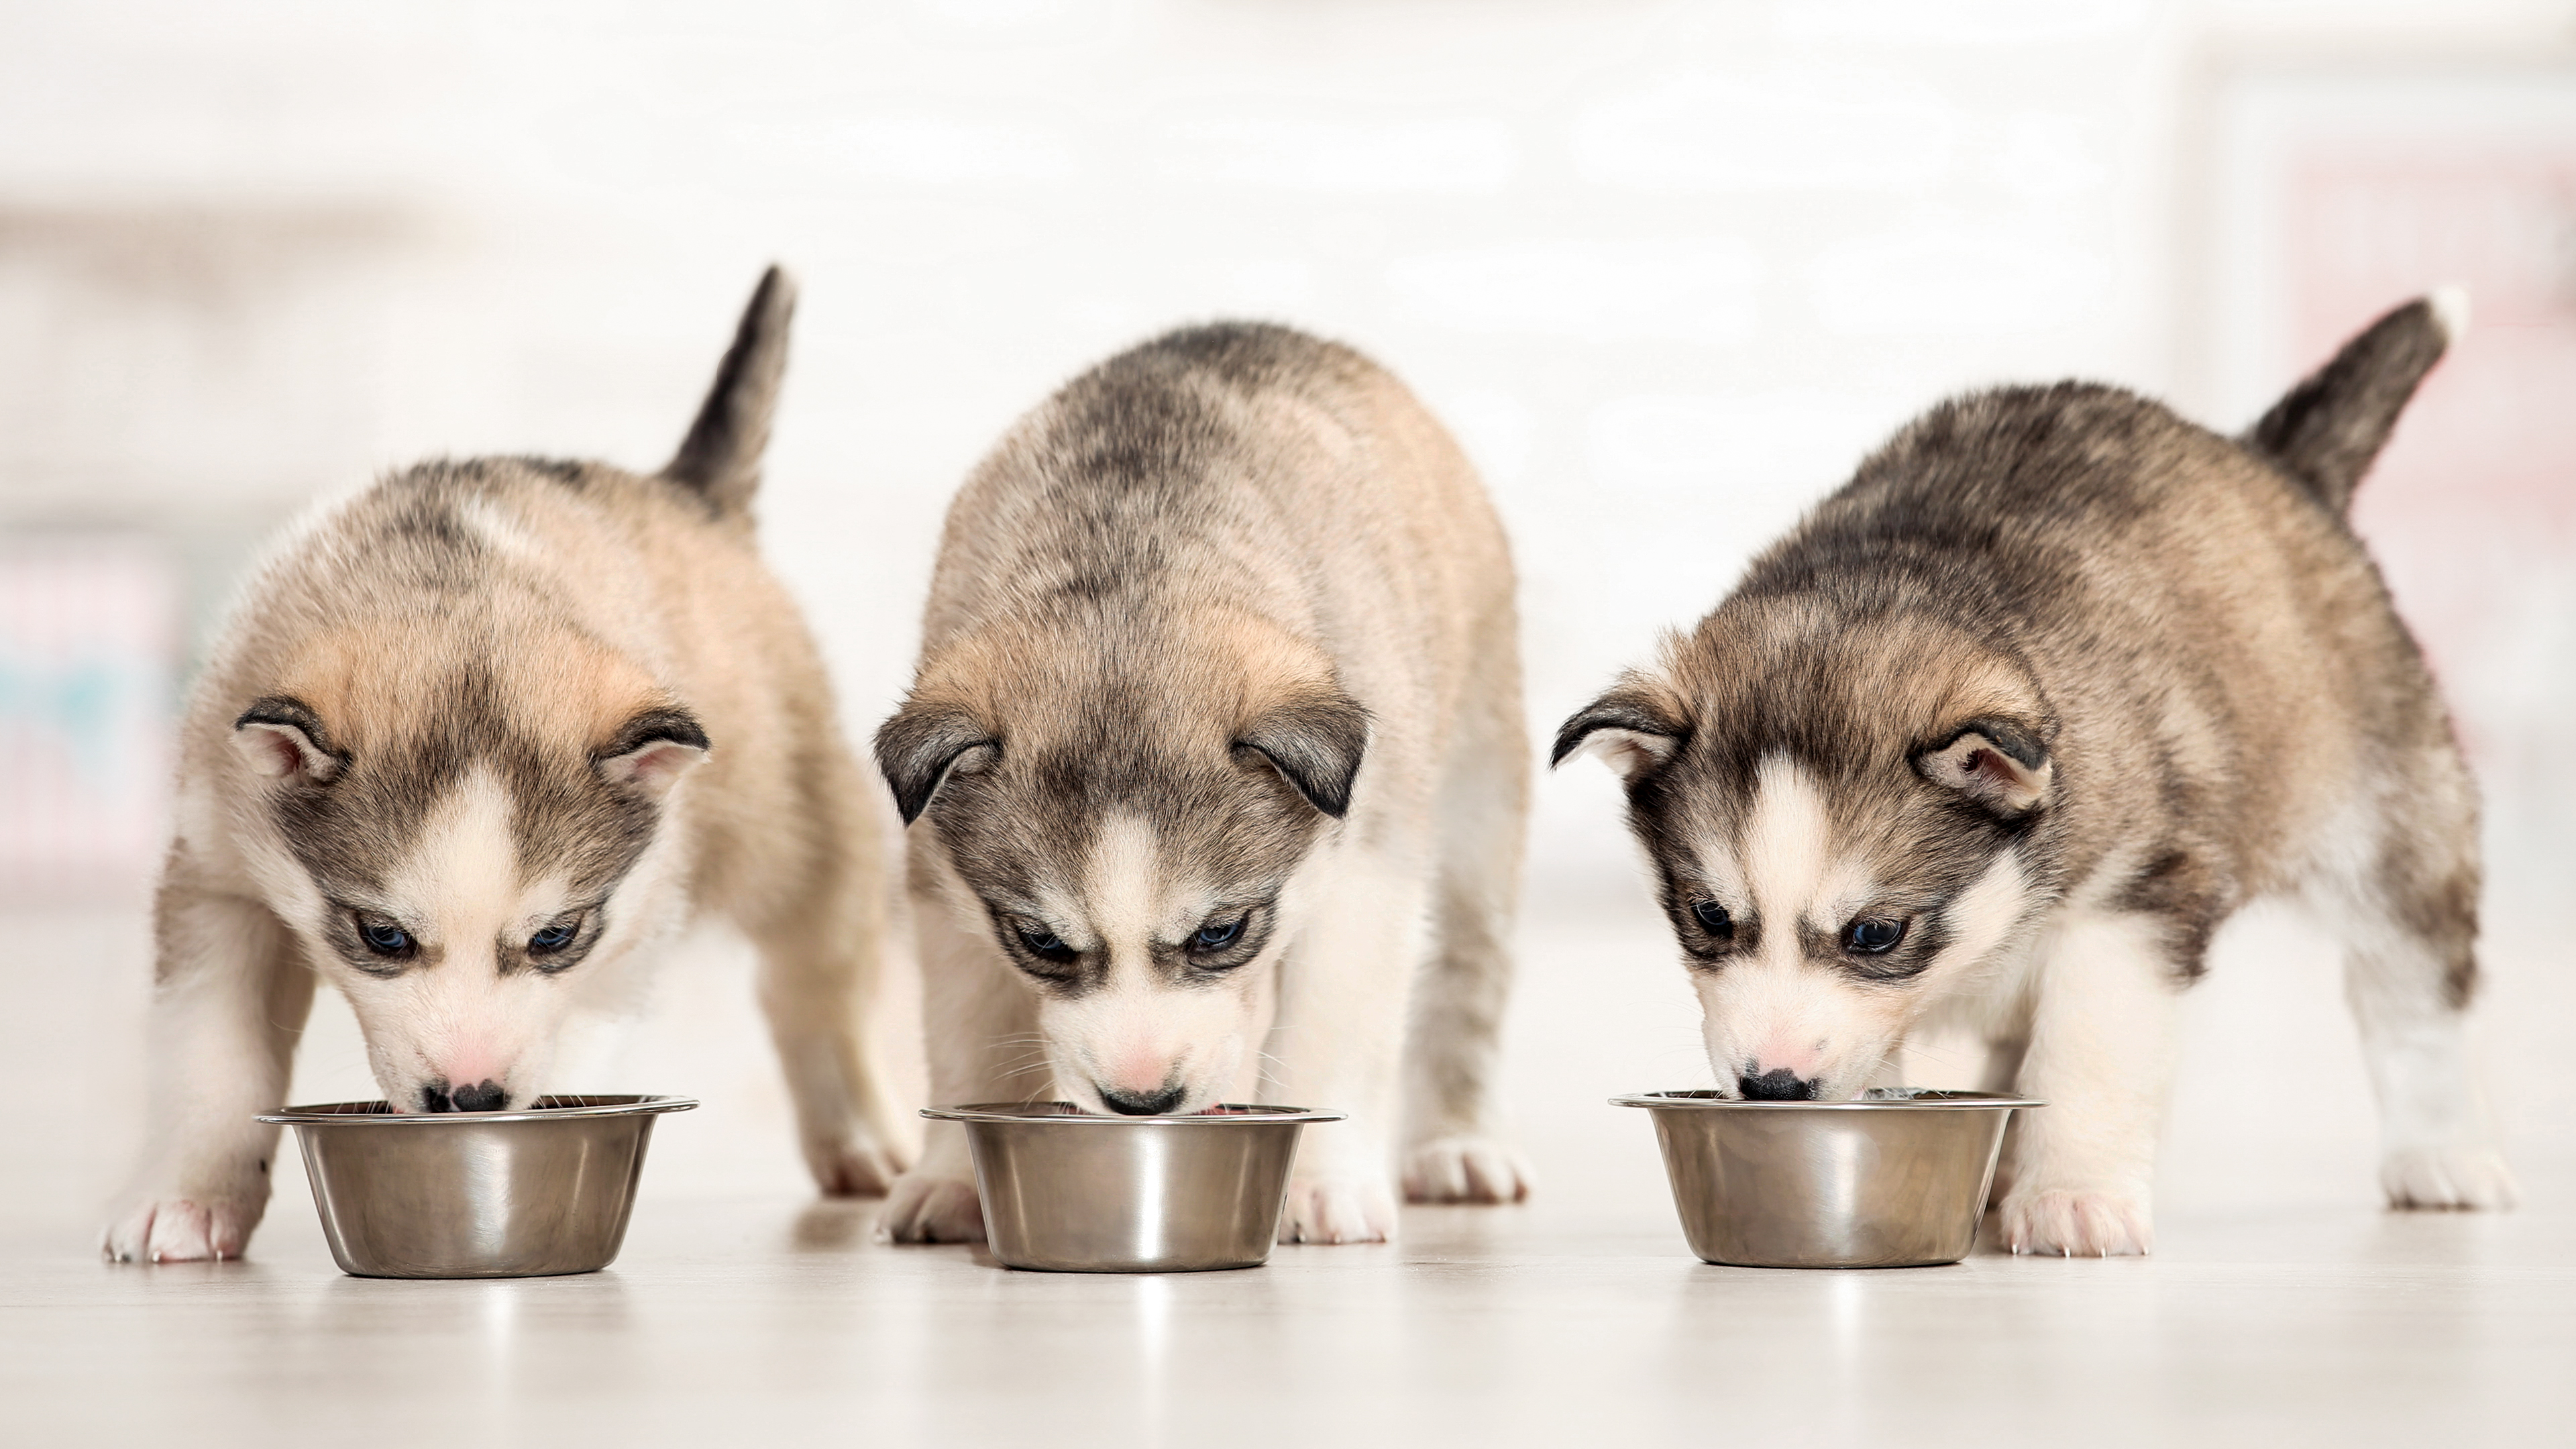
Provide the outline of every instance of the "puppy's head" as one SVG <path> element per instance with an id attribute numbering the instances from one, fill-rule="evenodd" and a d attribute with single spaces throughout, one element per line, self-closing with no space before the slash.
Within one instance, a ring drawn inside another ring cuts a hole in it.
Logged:
<path id="1" fill-rule="evenodd" d="M 1598 753 L 1625 779 L 1631 824 L 1658 874 L 1661 898 L 1704 1006 L 1704 1038 L 1719 1082 L 1749 1097 L 1837 1099 L 1860 1092 L 1925 1006 L 2027 926 L 2046 896 L 2028 845 L 2047 818 L 2055 783 L 2053 716 L 2023 668 L 1947 627 L 1899 615 L 1856 620 L 1806 600 L 1730 601 L 1689 639 L 1672 643 L 1660 671 L 1632 675 L 1563 725 L 1554 758 Z"/>
<path id="2" fill-rule="evenodd" d="M 562 1019 L 573 998 L 633 942 L 666 927 L 676 865 L 658 830 L 672 788 L 709 753 L 709 740 L 693 716 L 632 668 L 576 634 L 523 633 L 507 652 L 478 648 L 430 622 L 350 630 L 318 640 L 270 694 L 245 702 L 230 737 L 250 808 L 266 816 L 272 847 L 255 863 L 271 905 L 301 935 L 308 955 L 351 1001 L 385 1098 L 402 1111 L 494 1110 L 523 1106 L 539 1093 Z"/>
<path id="3" fill-rule="evenodd" d="M 876 754 L 907 823 L 934 833 L 965 929 L 987 933 L 1038 998 L 1043 1053 L 1060 1089 L 1084 1107 L 1134 1115 L 1196 1112 L 1223 1099 L 1259 1046 L 1279 950 L 1297 932 L 1300 871 L 1350 808 L 1368 738 L 1368 718 L 1313 649 L 1248 626 L 1146 632 L 1102 621 L 1077 628 L 997 629 L 949 648 L 927 664 L 907 704 L 879 730 Z"/>

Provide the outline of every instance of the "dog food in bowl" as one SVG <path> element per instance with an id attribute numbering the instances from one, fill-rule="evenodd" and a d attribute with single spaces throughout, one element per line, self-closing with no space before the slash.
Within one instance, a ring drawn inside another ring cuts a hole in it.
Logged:
<path id="1" fill-rule="evenodd" d="M 1342 1113 L 1277 1106 L 1226 1104 L 1186 1116 L 1109 1116 L 1085 1113 L 1070 1104 L 1039 1102 L 925 1108 L 924 1117 L 962 1123 L 968 1136 L 990 1250 L 1007 1267 L 1053 1271 L 1150 1272 L 1243 1268 L 1263 1264 L 1275 1240 L 1297 1144 L 1303 1125 L 1341 1120 Z"/>
<path id="2" fill-rule="evenodd" d="M 1613 1098 L 1613 1105 L 1646 1108 L 1652 1116 L 1685 1235 L 1694 1253 L 1709 1263 L 1771 1267 L 1891 1267 L 1956 1263 L 1972 1249 L 2010 1113 L 2045 1105 L 2032 1098 L 1896 1087 L 1872 1091 L 1853 1101 L 1751 1100 L 1705 1091 L 1660 1092 Z"/>
<path id="3" fill-rule="evenodd" d="M 257 1120 L 294 1127 L 330 1249 L 342 1270 L 357 1276 L 408 1278 L 517 1277 L 589 1272 L 608 1266 L 621 1249 L 655 1116 L 696 1107 L 692 1099 L 667 1096 L 592 1095 L 543 1097 L 524 1110 L 477 1113 L 396 1113 L 382 1101 L 290 1107 Z"/>

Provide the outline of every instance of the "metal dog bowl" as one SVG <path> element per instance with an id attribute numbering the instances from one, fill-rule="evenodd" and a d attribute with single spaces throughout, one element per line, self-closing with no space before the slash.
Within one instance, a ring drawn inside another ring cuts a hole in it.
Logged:
<path id="1" fill-rule="evenodd" d="M 1710 1263 L 1770 1267 L 1894 1267 L 1956 1263 L 1972 1249 L 2010 1114 L 2043 1102 L 2005 1095 L 1894 1087 L 1843 1101 L 1751 1101 L 1706 1091 L 1652 1093 L 1611 1099 L 1613 1104 L 1650 1110 L 1687 1240 L 1695 1255 Z"/>
<path id="2" fill-rule="evenodd" d="M 1274 1106 L 1227 1105 L 1187 1116 L 1124 1117 L 1089 1114 L 1067 1103 L 999 1103 L 924 1109 L 924 1117 L 962 1123 L 968 1135 L 990 1250 L 1007 1267 L 1055 1271 L 1156 1272 L 1253 1267 L 1265 1262 L 1276 1237 L 1290 1170 L 1303 1125 L 1341 1120 L 1343 1113 Z"/>
<path id="3" fill-rule="evenodd" d="M 329 1246 L 341 1269 L 356 1276 L 411 1278 L 515 1277 L 589 1272 L 608 1266 L 622 1246 L 655 1115 L 697 1107 L 695 1100 L 666 1096 L 591 1095 L 542 1097 L 526 1110 L 487 1113 L 397 1114 L 383 1101 L 289 1107 L 257 1120 L 294 1127 Z"/>

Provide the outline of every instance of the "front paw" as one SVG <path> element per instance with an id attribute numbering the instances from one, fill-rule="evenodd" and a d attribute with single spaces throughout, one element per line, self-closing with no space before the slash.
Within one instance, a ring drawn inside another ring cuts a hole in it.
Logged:
<path id="1" fill-rule="evenodd" d="M 1392 1239 L 1396 1222 L 1396 1203 L 1388 1182 L 1380 1179 L 1293 1179 L 1288 1189 L 1278 1237 L 1281 1243 L 1335 1244 L 1382 1242 Z"/>
<path id="2" fill-rule="evenodd" d="M 2100 1257 L 2149 1254 L 2153 1246 L 2152 1214 L 2146 1197 L 2077 1189 L 2040 1189 L 2015 1192 L 2004 1198 L 2001 1206 L 2003 1242 L 2015 1254 Z"/>
<path id="3" fill-rule="evenodd" d="M 147 1195 L 110 1222 L 102 1235 L 102 1253 L 110 1262 L 148 1262 L 217 1261 L 242 1257 L 248 1239 L 263 1213 L 265 1202 L 210 1195 L 194 1198 Z"/>
<path id="4" fill-rule="evenodd" d="M 969 1243 L 985 1241 L 986 1236 L 978 1193 L 974 1181 L 917 1171 L 894 1178 L 880 1220 L 879 1235 L 894 1243 Z"/>
<path id="5" fill-rule="evenodd" d="M 2403 1148 L 2389 1152 L 2382 1162 L 2381 1181 L 2391 1207 L 2399 1209 L 2508 1209 L 2518 1203 L 2518 1188 L 2513 1174 L 2497 1150 L 2481 1146 Z"/>
<path id="6" fill-rule="evenodd" d="M 1533 1176 L 1518 1151 L 1492 1138 L 1452 1136 L 1415 1147 L 1405 1156 L 1403 1185 L 1407 1201 L 1423 1203 L 1468 1203 L 1491 1204 L 1518 1202 L 1527 1197 Z"/>
<path id="7" fill-rule="evenodd" d="M 803 1145 L 804 1155 L 821 1192 L 831 1197 L 874 1197 L 886 1195 L 906 1166 L 899 1155 L 864 1134 L 849 1138 L 826 1141 L 808 1140 Z"/>

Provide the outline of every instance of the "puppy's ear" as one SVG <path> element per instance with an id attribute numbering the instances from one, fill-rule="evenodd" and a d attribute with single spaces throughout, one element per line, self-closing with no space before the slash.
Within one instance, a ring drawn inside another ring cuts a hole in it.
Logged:
<path id="1" fill-rule="evenodd" d="M 2009 718 L 1981 717 L 1963 722 L 1938 743 L 1919 750 L 1912 759 L 1915 767 L 1926 779 L 1967 796 L 2003 819 L 2019 819 L 2047 802 L 2053 783 L 2053 762 L 2037 728 Z"/>
<path id="2" fill-rule="evenodd" d="M 232 742 L 257 774 L 274 779 L 327 785 L 347 764 L 347 755 L 333 748 L 318 716 L 301 701 L 284 695 L 257 699 L 236 719 Z"/>
<path id="3" fill-rule="evenodd" d="M 1337 689 L 1304 695 L 1267 710 L 1248 725 L 1231 744 L 1238 755 L 1256 755 L 1273 767 L 1302 797 L 1326 815 L 1339 820 L 1347 814 L 1368 741 L 1370 722 L 1366 708 Z"/>
<path id="4" fill-rule="evenodd" d="M 1635 781 L 1669 761 L 1687 741 L 1691 729 L 1672 702 L 1642 679 L 1630 679 L 1621 683 L 1567 720 L 1559 730 L 1551 754 L 1551 768 L 1588 753 L 1601 757 L 1623 780 Z"/>
<path id="5" fill-rule="evenodd" d="M 707 736 L 694 717 L 679 709 L 657 709 L 638 714 L 593 753 L 594 765 L 604 779 L 615 785 L 657 797 L 667 793 L 680 777 L 706 760 L 711 746 Z"/>
<path id="6" fill-rule="evenodd" d="M 879 767 L 893 795 L 903 823 L 908 826 L 920 816 L 952 773 L 970 773 L 986 764 L 1000 745 L 976 718 L 960 708 L 914 701 L 908 703 L 877 730 L 874 753 Z"/>

